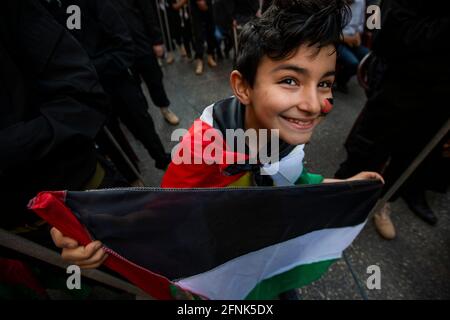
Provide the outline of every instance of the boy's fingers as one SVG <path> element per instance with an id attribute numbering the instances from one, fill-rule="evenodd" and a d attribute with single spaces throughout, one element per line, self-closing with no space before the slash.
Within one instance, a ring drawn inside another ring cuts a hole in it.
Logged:
<path id="1" fill-rule="evenodd" d="M 384 182 L 385 184 L 383 177 L 379 174 L 375 172 L 364 172 L 364 175 L 368 178 L 374 180 L 381 180 L 383 184 Z"/>
<path id="2" fill-rule="evenodd" d="M 76 248 L 72 249 L 63 249 L 62 254 L 62 258 L 67 261 L 76 261 L 78 262 L 84 260 L 90 259 L 96 252 L 96 251 L 100 249 L 102 245 L 98 240 L 87 245 L 86 247 L 80 246 Z"/>
<path id="3" fill-rule="evenodd" d="M 53 227 L 50 231 L 53 241 L 57 247 L 62 248 L 66 248 L 73 249 L 77 247 L 78 247 L 78 242 L 75 240 L 64 236 L 58 229 L 54 228 Z"/>
<path id="4" fill-rule="evenodd" d="M 106 253 L 105 255 L 99 262 L 88 265 L 80 265 L 80 268 L 83 269 L 87 270 L 88 269 L 95 269 L 100 267 L 108 257 L 108 256 Z"/>
<path id="5" fill-rule="evenodd" d="M 101 250 L 96 251 L 94 255 L 90 258 L 85 260 L 73 261 L 74 263 L 75 264 L 81 267 L 85 267 L 87 268 L 90 266 L 96 265 L 100 265 L 106 258 L 106 254 L 104 250 L 100 249 Z"/>

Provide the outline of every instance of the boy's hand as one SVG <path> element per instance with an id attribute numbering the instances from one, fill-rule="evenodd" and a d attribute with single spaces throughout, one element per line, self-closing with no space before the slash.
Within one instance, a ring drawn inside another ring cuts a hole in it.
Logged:
<path id="1" fill-rule="evenodd" d="M 102 244 L 98 241 L 92 242 L 86 246 L 79 246 L 77 242 L 73 239 L 66 237 L 56 228 L 52 228 L 50 232 L 53 240 L 56 246 L 63 249 L 61 255 L 62 259 L 71 264 L 77 265 L 84 269 L 94 269 L 99 267 L 105 261 L 108 256 L 102 248 Z"/>
<path id="2" fill-rule="evenodd" d="M 384 184 L 385 182 L 382 176 L 379 174 L 375 172 L 362 172 L 350 178 L 346 179 L 346 181 L 367 180 L 379 180 Z"/>

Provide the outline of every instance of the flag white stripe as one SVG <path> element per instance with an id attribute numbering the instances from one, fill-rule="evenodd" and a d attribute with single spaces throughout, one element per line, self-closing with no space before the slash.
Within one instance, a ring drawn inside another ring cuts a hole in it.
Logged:
<path id="1" fill-rule="evenodd" d="M 177 281 L 177 284 L 184 288 L 212 299 L 244 299 L 256 285 L 264 280 L 287 271 L 300 265 L 340 258 L 343 251 L 349 246 L 365 225 L 364 223 L 353 227 L 325 229 L 317 231 L 241 256 L 227 262 L 207 272 Z"/>

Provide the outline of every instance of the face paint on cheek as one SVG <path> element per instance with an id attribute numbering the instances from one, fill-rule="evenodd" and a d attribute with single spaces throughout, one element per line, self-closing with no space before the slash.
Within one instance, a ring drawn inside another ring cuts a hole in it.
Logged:
<path id="1" fill-rule="evenodd" d="M 332 110 L 334 106 L 334 99 L 332 98 L 327 98 L 323 100 L 324 105 L 322 106 L 321 115 L 321 116 L 325 116 L 329 114 Z"/>

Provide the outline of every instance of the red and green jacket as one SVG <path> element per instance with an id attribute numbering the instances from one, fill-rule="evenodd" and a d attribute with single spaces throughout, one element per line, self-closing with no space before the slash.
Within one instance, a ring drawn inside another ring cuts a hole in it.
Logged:
<path id="1" fill-rule="evenodd" d="M 305 184 L 315 184 L 322 183 L 323 177 L 319 175 L 308 173 L 303 165 L 304 153 L 304 145 L 292 146 L 280 141 L 279 163 L 261 166 L 228 164 L 224 159 L 249 159 L 248 154 L 233 151 L 225 140 L 202 139 L 208 130 L 217 130 L 221 137 L 226 137 L 226 129 L 244 129 L 245 108 L 236 97 L 230 97 L 207 107 L 199 119 L 197 119 L 177 147 L 172 162 L 163 178 L 161 186 L 165 188 L 205 188 L 240 187 L 260 185 L 261 179 L 257 179 L 258 175 L 255 168 L 270 171 L 270 167 L 276 165 L 280 167 L 275 175 L 264 176 L 264 185 L 283 186 Z M 210 147 L 213 142 L 222 147 L 221 154 L 222 161 L 218 163 L 208 157 L 203 151 Z M 181 163 L 181 157 L 186 156 L 184 152 L 189 152 L 190 163 Z"/>

